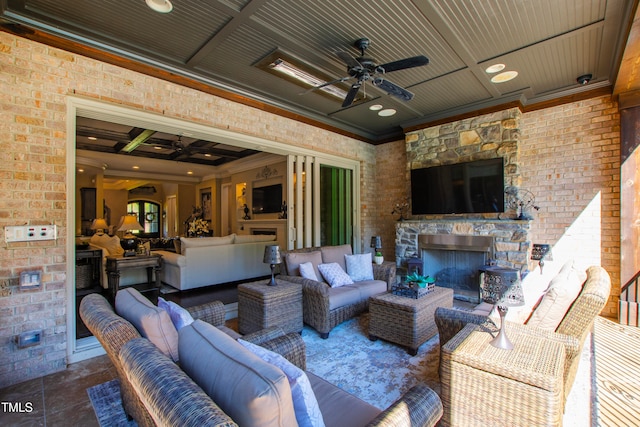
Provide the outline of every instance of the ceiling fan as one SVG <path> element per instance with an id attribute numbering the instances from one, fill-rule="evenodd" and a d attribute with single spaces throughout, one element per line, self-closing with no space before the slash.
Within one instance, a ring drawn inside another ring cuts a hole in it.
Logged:
<path id="1" fill-rule="evenodd" d="M 365 52 L 371 41 L 367 38 L 360 38 L 353 45 L 360 50 L 361 54 L 359 57 L 355 58 L 347 52 L 342 51 L 336 52 L 337 56 L 345 62 L 347 67 L 348 76 L 322 84 L 311 89 L 314 90 L 327 86 L 343 82 L 353 78 L 357 81 L 353 83 L 343 102 L 342 107 L 347 107 L 352 104 L 361 87 L 365 82 L 369 81 L 375 86 L 380 88 L 388 93 L 405 101 L 409 101 L 413 98 L 414 94 L 383 77 L 386 73 L 426 65 L 429 63 L 429 59 L 422 55 L 398 60 L 384 64 L 378 65 L 374 59 L 365 56 Z"/>

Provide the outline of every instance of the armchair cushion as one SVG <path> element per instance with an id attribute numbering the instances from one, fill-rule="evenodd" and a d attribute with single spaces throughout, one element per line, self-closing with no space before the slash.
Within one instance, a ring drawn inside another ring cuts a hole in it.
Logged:
<path id="1" fill-rule="evenodd" d="M 239 339 L 238 342 L 265 361 L 281 369 L 287 377 L 291 388 L 292 397 L 296 419 L 300 427 L 324 427 L 324 421 L 318 405 L 316 397 L 312 389 L 308 378 L 305 372 L 291 363 L 280 355 L 255 344 Z"/>
<path id="2" fill-rule="evenodd" d="M 556 330 L 571 305 L 577 297 L 581 290 L 583 284 L 586 279 L 586 273 L 578 270 L 574 268 L 573 261 L 569 261 L 564 265 L 556 276 L 551 281 L 547 290 L 537 306 L 532 312 L 527 324 L 541 329 Z"/>
<path id="3" fill-rule="evenodd" d="M 107 251 L 107 255 L 112 256 L 120 256 L 124 254 L 124 250 L 120 243 L 120 238 L 117 236 L 110 236 L 106 234 L 99 235 L 95 233 L 90 239 L 90 244 L 104 249 Z"/>
<path id="4" fill-rule="evenodd" d="M 153 305 L 147 298 L 142 295 L 133 287 L 128 287 L 118 291 L 115 300 L 116 313 L 125 319 L 135 326 L 142 336 L 148 339 L 159 348 L 161 352 L 170 357 L 176 362 L 179 360 L 178 349 L 178 333 L 170 318 L 169 314 L 164 310 Z"/>
<path id="5" fill-rule="evenodd" d="M 212 326 L 198 320 L 180 330 L 179 350 L 182 368 L 216 403 L 227 414 L 240 425 L 262 426 L 279 425 L 297 425 L 291 397 L 291 390 L 287 378 L 281 370 L 259 358 L 223 332 Z"/>

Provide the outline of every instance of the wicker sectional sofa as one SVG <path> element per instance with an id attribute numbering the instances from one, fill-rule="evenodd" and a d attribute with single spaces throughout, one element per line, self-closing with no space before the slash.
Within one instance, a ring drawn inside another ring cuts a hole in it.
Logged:
<path id="1" fill-rule="evenodd" d="M 387 292 L 396 281 L 396 271 L 394 263 L 372 264 L 374 280 L 361 281 L 350 285 L 332 288 L 327 283 L 305 278 L 300 276 L 299 265 L 304 262 L 311 262 L 316 269 L 318 263 L 338 263 L 346 272 L 345 255 L 353 255 L 351 245 L 340 245 L 337 246 L 311 247 L 282 252 L 284 272 L 280 277 L 288 282 L 301 284 L 303 288 L 303 319 L 304 323 L 314 328 L 322 338 L 328 338 L 330 332 L 334 327 L 347 320 L 357 316 L 368 309 L 369 297 L 380 293 Z"/>
<path id="2" fill-rule="evenodd" d="M 95 294 L 83 299 L 80 310 L 83 320 L 102 344 L 117 370 L 125 411 L 141 426 L 165 425 L 170 426 L 230 426 L 243 425 L 288 426 L 297 424 L 291 414 L 292 403 L 287 380 L 283 373 L 260 359 L 233 338 L 239 336 L 224 327 L 224 307 L 218 301 L 189 310 L 197 321 L 179 330 L 180 363 L 176 364 L 148 339 L 142 337 L 134 326 L 116 313 L 102 296 Z M 442 405 L 436 393 L 424 385 L 415 386 L 388 408 L 382 411 L 316 376 L 306 372 L 326 426 L 395 426 L 400 425 L 435 426 L 442 415 Z M 282 355 L 294 365 L 302 369 L 306 368 L 305 345 L 298 333 L 285 334 L 276 327 L 243 336 L 244 340 Z M 274 375 L 279 388 L 274 392 L 257 387 L 254 392 L 259 394 L 259 400 L 247 393 L 241 396 L 248 402 L 244 407 L 239 398 L 228 398 L 237 388 L 249 383 L 261 381 Z M 246 422 L 247 413 L 256 411 L 257 404 L 260 423 Z M 236 374 L 238 368 L 243 371 L 241 375 Z M 202 318 L 218 326 L 207 324 Z"/>

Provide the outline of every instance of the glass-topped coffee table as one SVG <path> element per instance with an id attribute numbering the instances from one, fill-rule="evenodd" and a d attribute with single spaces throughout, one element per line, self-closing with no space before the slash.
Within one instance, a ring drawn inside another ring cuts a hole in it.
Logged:
<path id="1" fill-rule="evenodd" d="M 406 347 L 409 354 L 416 355 L 419 346 L 435 335 L 437 331 L 434 319 L 434 314 L 437 307 L 453 308 L 453 289 L 436 286 L 434 290 L 426 295 L 416 299 L 391 293 L 380 294 L 370 298 L 369 303 L 370 320 L 369 325 L 369 339 L 374 340 L 380 338 Z"/>

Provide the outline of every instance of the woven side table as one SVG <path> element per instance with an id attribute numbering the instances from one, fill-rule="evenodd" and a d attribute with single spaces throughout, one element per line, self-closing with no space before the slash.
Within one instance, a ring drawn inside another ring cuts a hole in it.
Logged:
<path id="1" fill-rule="evenodd" d="M 301 332 L 303 328 L 302 305 L 302 289 L 301 285 L 277 279 L 277 286 L 267 286 L 268 279 L 238 285 L 238 312 L 239 330 L 240 334 L 247 334 L 269 327 L 280 326 L 286 333 L 293 332 Z"/>
<path id="2" fill-rule="evenodd" d="M 468 324 L 442 348 L 440 372 L 441 380 L 441 397 L 445 413 L 439 423 L 443 426 L 479 425 L 539 426 L 558 426 L 562 424 L 564 401 L 564 373 L 565 349 L 560 341 L 533 336 L 516 327 L 506 330 L 515 348 L 511 350 L 500 349 L 488 344 L 493 338 L 492 334 L 477 325 Z"/>
<path id="3" fill-rule="evenodd" d="M 379 338 L 407 347 L 408 353 L 412 355 L 417 354 L 418 347 L 436 334 L 437 330 L 434 319 L 435 308 L 442 307 L 451 308 L 453 304 L 453 290 L 449 288 L 436 287 L 434 291 L 418 299 L 387 293 L 374 296 L 370 298 L 369 305 L 370 318 L 369 327 L 369 339 L 374 340 Z"/>

